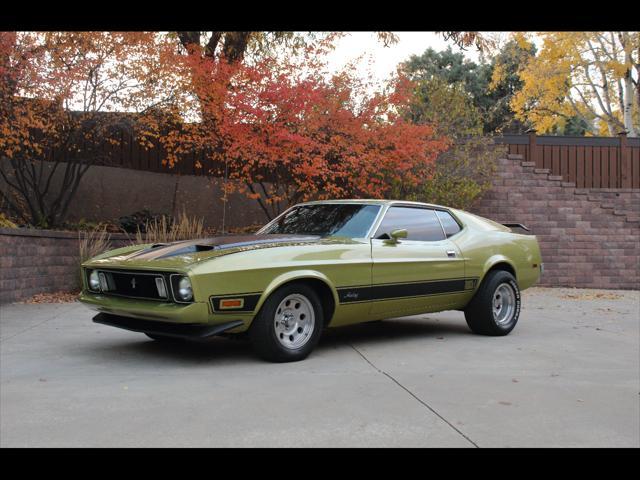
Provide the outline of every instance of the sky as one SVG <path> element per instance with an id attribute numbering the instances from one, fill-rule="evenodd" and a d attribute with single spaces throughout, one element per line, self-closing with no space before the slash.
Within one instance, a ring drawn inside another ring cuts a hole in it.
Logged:
<path id="1" fill-rule="evenodd" d="M 328 55 L 327 59 L 329 72 L 341 70 L 348 62 L 353 61 L 362 56 L 359 66 L 358 71 L 363 79 L 372 80 L 374 84 L 367 87 L 370 92 L 380 89 L 395 72 L 399 64 L 409 59 L 410 55 L 420 55 L 429 47 L 437 51 L 444 50 L 450 46 L 454 52 L 462 52 L 469 60 L 479 61 L 479 51 L 473 46 L 463 50 L 450 41 L 445 41 L 442 35 L 435 32 L 394 32 L 398 39 L 397 43 L 385 47 L 383 43 L 373 31 L 348 32 L 336 41 L 334 48 Z M 492 36 L 498 35 L 498 32 L 485 32 Z M 81 103 L 76 108 L 81 109 Z M 505 37 L 506 33 L 501 34 Z"/>
<path id="2" fill-rule="evenodd" d="M 384 82 L 394 73 L 399 63 L 408 59 L 412 54 L 419 55 L 430 47 L 437 51 L 443 50 L 450 46 L 454 52 L 463 52 L 465 56 L 474 61 L 479 61 L 478 52 L 473 46 L 463 51 L 452 43 L 444 40 L 441 34 L 433 32 L 394 32 L 398 37 L 398 43 L 385 47 L 377 38 L 375 32 L 349 32 L 349 34 L 339 39 L 335 46 L 335 50 L 330 53 L 328 67 L 337 70 L 364 53 L 365 57 L 361 64 L 360 70 L 364 76 L 369 68 L 377 82 Z M 366 65 L 370 61 L 370 68 Z"/>

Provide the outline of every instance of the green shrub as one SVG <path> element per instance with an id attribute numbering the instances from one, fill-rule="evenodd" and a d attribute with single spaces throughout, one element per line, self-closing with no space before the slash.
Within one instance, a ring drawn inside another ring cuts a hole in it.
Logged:
<path id="1" fill-rule="evenodd" d="M 437 204 L 462 209 L 467 209 L 485 193 L 491 186 L 491 181 L 495 171 L 497 160 L 506 154 L 505 146 L 494 145 L 492 138 L 473 137 L 455 144 L 446 152 L 439 157 L 432 168 L 432 176 L 416 187 L 409 187 L 400 183 L 394 184 L 392 190 L 393 198 Z"/>

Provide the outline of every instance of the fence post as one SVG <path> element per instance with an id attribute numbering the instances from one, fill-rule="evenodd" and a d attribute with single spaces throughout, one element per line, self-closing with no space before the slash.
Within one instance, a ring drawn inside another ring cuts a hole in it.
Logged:
<path id="1" fill-rule="evenodd" d="M 529 154 L 526 160 L 535 162 L 537 168 L 542 168 L 542 165 L 538 164 L 537 146 L 536 139 L 536 129 L 530 129 L 526 131 L 529 137 Z"/>
<path id="2" fill-rule="evenodd" d="M 630 156 L 630 152 L 627 143 L 627 130 L 619 132 L 620 149 L 620 153 L 619 157 L 620 161 L 620 168 L 618 169 L 620 177 L 620 184 L 621 188 L 631 188 L 630 173 L 631 167 Z"/>

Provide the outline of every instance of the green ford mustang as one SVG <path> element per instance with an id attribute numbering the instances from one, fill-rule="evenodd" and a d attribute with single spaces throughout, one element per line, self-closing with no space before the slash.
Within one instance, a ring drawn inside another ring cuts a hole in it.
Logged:
<path id="1" fill-rule="evenodd" d="M 515 233 L 508 227 L 519 224 L 502 225 L 460 210 L 415 202 L 374 200 L 340 200 L 303 203 L 290 208 L 253 235 L 225 236 L 164 244 L 137 245 L 109 251 L 84 263 L 82 302 L 99 312 L 93 321 L 143 333 L 158 341 L 247 332 L 257 354 L 270 361 L 293 361 L 305 358 L 318 342 L 322 328 L 446 310 L 463 310 L 471 331 L 487 335 L 507 335 L 517 323 L 521 304 L 520 291 L 537 283 L 542 270 L 540 250 L 535 236 Z"/>

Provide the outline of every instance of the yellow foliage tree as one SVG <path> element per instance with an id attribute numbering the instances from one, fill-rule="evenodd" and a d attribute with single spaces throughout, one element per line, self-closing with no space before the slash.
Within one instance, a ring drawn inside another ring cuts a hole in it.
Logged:
<path id="1" fill-rule="evenodd" d="M 637 136 L 640 131 L 640 32 L 547 32 L 536 35 L 543 41 L 538 55 L 530 59 L 519 73 L 524 85 L 512 100 L 512 107 L 519 119 L 530 121 L 539 132 L 548 132 L 561 125 L 572 117 L 578 117 L 592 126 L 591 134 L 600 134 L 604 131 L 611 136 L 625 130 L 629 136 Z M 519 33 L 515 35 L 517 41 L 525 43 L 531 41 L 531 36 Z"/>

